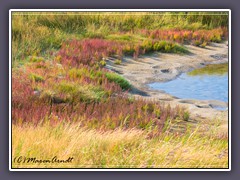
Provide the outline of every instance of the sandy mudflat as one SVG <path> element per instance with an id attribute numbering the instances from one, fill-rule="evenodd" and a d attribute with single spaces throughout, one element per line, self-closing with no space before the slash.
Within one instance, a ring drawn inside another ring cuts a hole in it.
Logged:
<path id="1" fill-rule="evenodd" d="M 218 119 L 225 120 L 227 123 L 228 117 L 228 110 L 223 111 L 217 110 L 211 107 L 218 106 L 226 107 L 229 105 L 227 103 L 219 101 L 208 100 L 204 100 L 180 99 L 162 91 L 158 91 L 150 89 L 147 85 L 152 82 L 162 82 L 172 80 L 177 77 L 182 73 L 187 72 L 193 69 L 203 67 L 207 64 L 222 63 L 228 62 L 228 48 L 227 43 L 220 43 L 222 44 L 213 43 L 205 48 L 196 47 L 191 45 L 185 45 L 191 53 L 187 55 L 181 55 L 162 53 L 155 53 L 150 55 L 146 55 L 139 58 L 135 60 L 131 57 L 125 57 L 120 65 L 115 65 L 112 59 L 107 60 L 107 64 L 106 68 L 110 69 L 120 74 L 128 80 L 132 84 L 134 88 L 131 92 L 135 97 L 140 97 L 149 99 L 153 99 L 162 101 L 166 103 L 170 103 L 172 106 L 179 105 L 185 106 L 189 111 L 191 115 L 190 118 L 195 120 L 206 119 Z"/>

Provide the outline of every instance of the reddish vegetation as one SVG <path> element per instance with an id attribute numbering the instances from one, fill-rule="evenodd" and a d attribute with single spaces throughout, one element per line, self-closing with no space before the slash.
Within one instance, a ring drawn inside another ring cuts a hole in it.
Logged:
<path id="1" fill-rule="evenodd" d="M 177 30 L 171 31 L 159 30 L 151 31 L 145 30 L 140 32 L 145 36 L 150 37 L 139 44 L 126 43 L 101 39 L 96 39 L 74 40 L 63 43 L 61 48 L 53 60 L 49 61 L 42 59 L 31 59 L 29 64 L 25 65 L 24 70 L 14 70 L 12 76 L 12 121 L 17 124 L 26 123 L 32 123 L 36 125 L 43 122 L 49 122 L 54 125 L 59 122 L 81 122 L 82 126 L 91 127 L 98 129 L 105 130 L 117 128 L 135 128 L 148 129 L 157 133 L 161 132 L 166 120 L 176 118 L 187 119 L 189 114 L 179 107 L 173 108 L 164 105 L 159 102 L 152 102 L 141 100 L 130 99 L 125 91 L 129 88 L 128 82 L 120 77 L 102 68 L 106 64 L 105 59 L 110 56 L 116 56 L 121 59 L 124 54 L 130 54 L 135 57 L 146 52 L 156 51 L 171 52 L 184 51 L 180 46 L 173 43 L 173 41 L 180 43 L 188 42 L 193 42 L 197 45 L 196 40 L 200 43 L 221 40 L 224 35 L 227 31 L 223 29 L 214 29 L 216 30 L 182 31 Z"/>
<path id="2" fill-rule="evenodd" d="M 31 123 L 36 125 L 43 122 L 49 122 L 53 124 L 59 123 L 63 121 L 70 122 L 81 122 L 82 126 L 93 127 L 97 129 L 105 130 L 112 129 L 120 127 L 125 128 L 156 128 L 157 133 L 158 131 L 160 133 L 167 118 L 176 118 L 180 112 L 180 109 L 173 109 L 168 106 L 160 105 L 160 103 L 147 102 L 140 100 L 132 102 L 126 97 L 119 97 L 107 99 L 105 102 L 96 102 L 88 104 L 89 103 L 81 102 L 73 105 L 62 103 L 64 104 L 48 104 L 41 102 L 32 95 L 31 94 L 25 97 L 25 101 L 18 101 L 13 95 L 12 112 L 12 122 L 16 124 L 27 123 Z"/>
<path id="3" fill-rule="evenodd" d="M 117 83 L 110 82 L 102 75 L 103 80 L 101 86 L 105 91 L 107 90 L 111 91 L 110 95 L 102 98 L 98 101 L 80 101 L 58 102 L 54 101 L 54 96 L 47 101 L 37 94 L 34 90 L 37 86 L 45 90 L 51 88 L 51 84 L 58 84 L 65 80 L 69 81 L 73 81 L 77 84 L 95 84 L 95 86 L 99 86 L 98 78 L 95 79 L 86 77 L 91 74 L 92 69 L 86 66 L 81 66 L 81 69 L 85 69 L 85 75 L 81 76 L 84 78 L 75 77 L 68 74 L 67 73 L 63 79 L 58 79 L 56 76 L 60 71 L 55 64 L 44 62 L 35 62 L 25 67 L 25 72 L 18 70 L 13 71 L 12 78 L 12 122 L 20 125 L 24 123 L 28 123 L 36 125 L 40 124 L 44 122 L 48 122 L 53 125 L 60 122 L 81 122 L 82 127 L 92 127 L 97 129 L 106 130 L 117 128 L 124 128 L 122 129 L 133 128 L 148 129 L 155 134 L 161 133 L 166 119 L 183 118 L 184 114 L 184 110 L 178 107 L 172 108 L 158 102 L 152 102 L 141 100 L 136 100 L 129 98 L 127 94 L 123 92 Z M 29 75 L 33 72 L 36 74 L 41 75 L 44 80 L 33 80 L 29 79 Z M 71 69 L 64 67 L 68 73 Z M 60 97 L 61 97 L 61 94 L 56 94 Z"/>
<path id="4" fill-rule="evenodd" d="M 125 42 L 119 42 L 101 39 L 85 39 L 83 40 L 74 40 L 63 43 L 63 44 L 59 52 L 57 53 L 56 60 L 62 64 L 66 66 L 66 65 L 72 67 L 77 67 L 81 64 L 91 66 L 97 65 L 102 66 L 105 64 L 105 59 L 111 56 L 115 56 L 119 59 L 122 59 L 123 55 L 131 55 L 136 59 L 139 55 L 154 51 L 170 52 L 177 53 L 185 52 L 184 48 L 182 51 L 174 50 L 175 48 L 180 47 L 172 42 L 161 41 L 156 39 L 149 39 L 137 44 Z M 154 45 L 160 44 L 158 43 L 162 44 L 162 48 L 155 48 Z"/>
<path id="5" fill-rule="evenodd" d="M 225 28 L 217 28 L 219 29 L 207 30 L 199 30 L 195 31 L 185 30 L 140 30 L 139 33 L 148 38 L 150 38 L 136 44 L 129 42 L 123 42 L 110 40 L 100 39 L 94 39 L 74 40 L 68 41 L 62 44 L 61 48 L 57 55 L 56 60 L 58 60 L 61 64 L 70 66 L 75 67 L 79 66 L 80 64 L 92 66 L 98 63 L 103 64 L 106 62 L 100 62 L 104 59 L 110 56 L 117 55 L 120 60 L 124 54 L 131 55 L 136 58 L 141 54 L 145 54 L 145 52 L 156 51 L 180 53 L 185 51 L 184 49 L 177 51 L 175 42 L 182 44 L 186 43 L 190 43 L 197 46 L 201 46 L 205 47 L 209 42 L 220 42 L 228 37 L 228 30 Z M 154 48 L 161 44 L 162 42 L 162 48 Z"/>
<path id="6" fill-rule="evenodd" d="M 37 83 L 38 87 L 42 87 L 46 90 L 51 85 L 59 83 L 63 81 L 68 82 L 70 82 L 83 85 L 88 85 L 90 84 L 94 86 L 99 86 L 104 90 L 110 93 L 110 94 L 122 91 L 121 87 L 117 84 L 113 82 L 112 82 L 106 77 L 106 73 L 113 73 L 105 69 L 90 67 L 90 66 L 79 64 L 77 67 L 79 68 L 72 68 L 68 66 L 64 66 L 58 63 L 54 62 L 55 61 L 51 62 L 42 61 L 42 62 L 33 63 L 25 66 L 25 71 L 29 74 L 36 74 L 42 77 L 46 81 Z M 36 84 L 36 81 L 32 83 Z"/>
<path id="7" fill-rule="evenodd" d="M 228 30 L 225 28 L 217 28 L 219 29 L 207 30 L 196 30 L 198 31 L 185 30 L 141 30 L 140 33 L 145 36 L 153 39 L 157 39 L 170 41 L 174 41 L 179 43 L 183 43 L 187 42 L 189 43 L 194 42 L 192 43 L 196 45 L 195 42 L 197 41 L 200 43 L 207 42 L 205 43 L 212 42 L 220 42 L 223 38 L 227 39 L 228 35 Z"/>
<path id="8" fill-rule="evenodd" d="M 103 58 L 109 57 L 109 56 L 117 54 L 117 55 L 122 56 L 123 46 L 123 45 L 117 42 L 100 39 L 86 39 L 81 41 L 75 40 L 69 41 L 64 43 L 61 48 L 58 54 L 59 60 L 62 63 L 67 65 L 78 66 L 79 64 L 90 65 L 90 66 L 94 65 L 96 61 L 100 61 Z"/>

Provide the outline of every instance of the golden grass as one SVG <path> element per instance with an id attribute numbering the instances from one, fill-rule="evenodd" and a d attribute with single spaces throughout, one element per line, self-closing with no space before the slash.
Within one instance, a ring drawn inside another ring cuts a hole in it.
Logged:
<path id="1" fill-rule="evenodd" d="M 177 135 L 172 133 L 166 133 L 154 138 L 149 138 L 146 132 L 134 129 L 126 131 L 120 129 L 112 131 L 102 132 L 82 128 L 76 124 L 60 125 L 53 127 L 46 125 L 34 127 L 29 125 L 21 126 L 12 125 L 12 152 L 13 168 L 102 168 L 228 168 L 228 141 L 227 132 L 222 130 L 222 126 L 218 123 L 199 124 L 195 130 L 190 130 L 181 135 Z M 40 160 L 52 159 L 55 155 L 59 159 L 66 160 L 70 157 L 74 157 L 71 163 L 18 163 L 13 161 L 19 157 L 34 158 Z M 203 132 L 206 128 L 209 130 Z"/>

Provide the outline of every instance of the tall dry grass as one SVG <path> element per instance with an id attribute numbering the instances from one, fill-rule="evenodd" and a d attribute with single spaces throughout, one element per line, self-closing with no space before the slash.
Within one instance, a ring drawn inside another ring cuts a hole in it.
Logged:
<path id="1" fill-rule="evenodd" d="M 153 138 L 149 138 L 148 134 L 144 131 L 135 129 L 127 130 L 116 129 L 112 131 L 107 131 L 103 132 L 90 129 L 84 129 L 77 125 L 61 124 L 53 128 L 47 124 L 35 127 L 27 125 L 21 127 L 16 125 L 12 126 L 12 159 L 21 156 L 28 158 L 36 158 L 37 160 L 52 159 L 55 155 L 59 159 L 65 160 L 73 156 L 72 163 L 21 163 L 13 162 L 13 168 L 63 168 L 228 168 L 228 142 L 227 131 L 223 131 L 221 124 L 211 122 L 211 126 L 207 123 L 198 124 L 194 129 L 189 130 L 183 134 L 169 133 L 165 133 Z"/>

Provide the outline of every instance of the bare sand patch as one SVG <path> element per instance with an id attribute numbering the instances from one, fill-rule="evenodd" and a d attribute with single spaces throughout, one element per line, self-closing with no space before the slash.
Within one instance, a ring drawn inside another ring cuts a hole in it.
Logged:
<path id="1" fill-rule="evenodd" d="M 219 101 L 205 100 L 181 99 L 177 98 L 170 94 L 168 94 L 163 91 L 150 89 L 147 84 L 154 82 L 163 82 L 172 80 L 176 78 L 181 74 L 189 71 L 194 69 L 203 67 L 208 64 L 213 64 L 224 63 L 228 62 L 228 47 L 227 42 L 223 43 L 213 43 L 205 48 L 196 47 L 191 45 L 185 45 L 191 53 L 184 55 L 161 53 L 156 53 L 149 55 L 145 55 L 136 59 L 131 58 L 133 57 L 124 57 L 121 64 L 119 65 L 114 64 L 114 59 L 108 59 L 106 68 L 111 70 L 120 74 L 130 82 L 133 86 L 132 92 L 130 92 L 133 96 L 142 98 L 159 100 L 169 104 L 173 106 L 179 105 L 184 106 L 189 110 L 190 114 L 190 118 L 194 120 L 209 119 L 219 119 L 224 120 L 227 124 L 228 118 L 228 110 L 222 111 L 218 110 L 213 107 L 218 106 L 228 107 L 227 103 Z"/>

